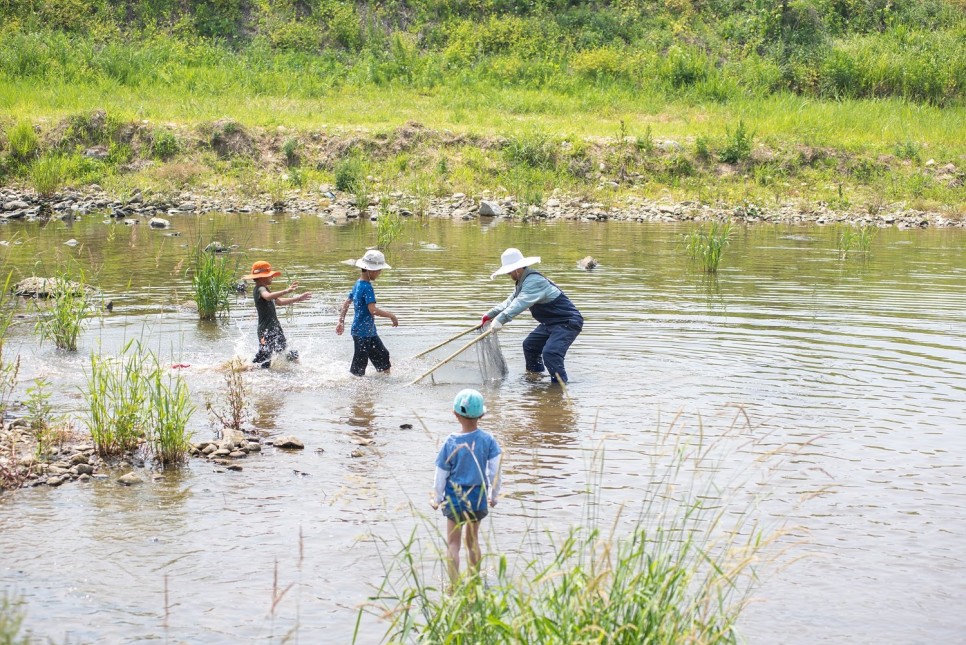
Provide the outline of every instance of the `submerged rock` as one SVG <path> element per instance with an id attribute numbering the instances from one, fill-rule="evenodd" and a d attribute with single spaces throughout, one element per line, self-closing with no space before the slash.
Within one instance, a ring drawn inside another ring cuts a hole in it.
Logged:
<path id="1" fill-rule="evenodd" d="M 118 483 L 127 486 L 143 483 L 143 480 L 134 473 L 132 472 L 128 472 L 117 480 Z"/>
<path id="2" fill-rule="evenodd" d="M 599 264 L 597 260 L 591 256 L 587 256 L 577 262 L 577 266 L 582 269 L 588 271 L 593 269 Z"/>

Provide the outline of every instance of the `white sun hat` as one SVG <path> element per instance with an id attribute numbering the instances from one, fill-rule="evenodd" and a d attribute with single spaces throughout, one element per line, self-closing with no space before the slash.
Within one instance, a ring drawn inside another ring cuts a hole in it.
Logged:
<path id="1" fill-rule="evenodd" d="M 524 257 L 520 250 L 513 248 L 508 248 L 501 254 L 501 268 L 491 274 L 491 280 L 497 276 L 509 273 L 517 269 L 526 267 L 540 262 L 541 258 L 536 256 Z"/>
<path id="2" fill-rule="evenodd" d="M 355 262 L 355 266 L 367 270 L 373 271 L 392 268 L 386 263 L 384 254 L 380 251 L 376 250 L 368 250 L 360 259 Z"/>

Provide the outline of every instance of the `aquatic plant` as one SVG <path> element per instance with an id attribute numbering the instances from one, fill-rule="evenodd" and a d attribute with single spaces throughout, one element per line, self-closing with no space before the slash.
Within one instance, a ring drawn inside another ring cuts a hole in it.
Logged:
<path id="1" fill-rule="evenodd" d="M 85 396 L 89 407 L 86 424 L 98 453 L 103 457 L 123 455 L 137 448 L 144 436 L 144 427 L 146 422 L 147 380 L 145 373 L 145 355 L 136 341 L 129 341 L 115 357 L 102 358 L 92 352 Z"/>
<path id="2" fill-rule="evenodd" d="M 30 432 L 36 443 L 36 456 L 40 459 L 45 459 L 53 450 L 55 446 L 59 448 L 67 441 L 70 435 L 70 425 L 62 423 L 52 416 L 53 408 L 50 402 L 51 394 L 49 390 L 50 382 L 44 378 L 37 378 L 32 387 L 28 387 L 23 404 L 27 411 L 26 418 Z"/>
<path id="3" fill-rule="evenodd" d="M 390 210 L 388 196 L 383 196 L 380 201 L 380 211 L 377 220 L 377 244 L 378 248 L 385 250 L 394 242 L 401 232 L 403 227 L 403 222 L 401 217 L 397 211 Z"/>
<path id="4" fill-rule="evenodd" d="M 31 641 L 29 635 L 21 632 L 24 618 L 23 601 L 17 597 L 11 598 L 5 590 L 0 598 L 0 643 L 7 645 L 29 645 Z"/>
<path id="5" fill-rule="evenodd" d="M 756 517 L 757 500 L 741 476 L 725 465 L 737 444 L 747 448 L 751 434 L 737 428 L 737 416 L 730 430 L 712 440 L 674 428 L 676 420 L 666 429 L 659 429 L 642 465 L 648 490 L 642 492 L 643 505 L 633 518 L 625 519 L 623 506 L 606 526 L 600 517 L 603 452 L 597 451 L 595 473 L 588 490 L 584 521 L 561 535 L 547 533 L 543 542 L 531 526 L 518 554 L 483 557 L 490 560 L 489 572 L 481 575 L 470 570 L 445 594 L 439 585 L 438 561 L 427 571 L 420 527 L 412 530 L 386 564 L 386 577 L 357 617 L 355 641 L 359 642 L 359 626 L 367 611 L 389 622 L 384 640 L 395 643 L 737 643 L 735 625 L 756 578 L 751 564 L 781 531 L 765 531 Z M 782 454 L 765 445 L 757 446 L 763 465 Z M 434 538 L 439 559 L 443 535 Z M 758 470 L 744 478 L 759 477 Z"/>
<path id="6" fill-rule="evenodd" d="M 838 247 L 841 257 L 846 257 L 853 249 L 868 254 L 871 250 L 871 245 L 878 233 L 878 229 L 875 225 L 869 224 L 868 225 L 852 226 L 844 226 L 840 228 L 839 233 L 837 237 Z"/>
<path id="7" fill-rule="evenodd" d="M 8 273 L 0 292 L 0 421 L 5 417 L 13 391 L 17 386 L 20 362 L 19 354 L 10 361 L 5 353 L 7 332 L 13 321 L 14 312 L 11 304 L 14 300 L 9 297 L 12 278 L 12 273 Z"/>
<path id="8" fill-rule="evenodd" d="M 710 273 L 716 273 L 725 249 L 729 243 L 733 228 L 731 220 L 723 222 L 712 221 L 707 228 L 703 227 L 685 234 L 685 248 L 691 259 L 700 261 L 705 272 Z"/>
<path id="9" fill-rule="evenodd" d="M 55 277 L 48 280 L 50 297 L 44 302 L 36 301 L 38 319 L 35 328 L 42 340 L 53 340 L 57 348 L 70 351 L 76 351 L 78 338 L 92 306 L 91 297 L 83 270 L 77 269 L 76 276 L 70 268 L 64 268 Z"/>
<path id="10" fill-rule="evenodd" d="M 192 289 L 200 320 L 214 320 L 217 315 L 228 313 L 236 282 L 237 262 L 232 260 L 228 254 L 219 254 L 200 244 L 196 246 L 190 268 Z"/>
<path id="11" fill-rule="evenodd" d="M 236 358 L 229 363 L 228 368 L 225 372 L 225 381 L 226 389 L 224 397 L 226 408 L 218 408 L 209 400 L 206 404 L 206 409 L 209 413 L 221 426 L 223 430 L 235 432 L 242 432 L 248 415 L 247 404 L 247 394 L 242 375 L 245 367 L 241 360 Z"/>
<path id="12" fill-rule="evenodd" d="M 92 353 L 90 371 L 85 395 L 88 403 L 87 425 L 98 453 L 102 456 L 118 456 L 132 452 L 146 441 L 156 461 L 163 466 L 183 462 L 188 452 L 190 435 L 185 428 L 194 410 L 187 386 L 180 376 L 171 376 L 160 364 L 156 355 L 143 349 L 140 342 L 132 340 L 123 347 L 116 357 L 103 358 Z"/>
<path id="13" fill-rule="evenodd" d="M 182 464 L 186 460 L 190 446 L 190 433 L 187 429 L 187 425 L 194 411 L 187 385 L 180 374 L 172 375 L 155 363 L 154 369 L 147 379 L 149 399 L 148 430 L 147 437 L 150 448 L 156 462 L 163 466 Z"/>

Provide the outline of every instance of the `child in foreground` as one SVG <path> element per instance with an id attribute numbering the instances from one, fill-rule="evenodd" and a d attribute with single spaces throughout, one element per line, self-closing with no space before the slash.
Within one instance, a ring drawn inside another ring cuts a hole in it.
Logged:
<path id="1" fill-rule="evenodd" d="M 342 306 L 336 330 L 337 335 L 342 335 L 344 328 L 344 322 L 350 303 L 354 308 L 354 318 L 351 329 L 351 333 L 354 343 L 354 352 L 350 368 L 351 375 L 364 376 L 370 361 L 377 371 L 388 374 L 391 368 L 390 355 L 377 333 L 374 316 L 389 318 L 393 327 L 398 326 L 398 319 L 392 312 L 379 308 L 376 304 L 376 297 L 371 283 L 380 276 L 382 270 L 391 268 L 385 261 L 385 255 L 377 250 L 369 250 L 354 264 L 361 269 L 361 277 L 355 284 Z"/>
<path id="2" fill-rule="evenodd" d="M 281 272 L 272 268 L 268 261 L 255 261 L 250 274 L 243 276 L 243 279 L 250 279 L 255 281 L 254 301 L 258 317 L 257 334 L 260 348 L 252 362 L 256 365 L 265 368 L 269 368 L 273 354 L 285 352 L 287 343 L 276 313 L 276 303 L 283 306 L 307 300 L 311 297 L 311 293 L 307 292 L 294 297 L 282 297 L 297 290 L 298 282 L 293 282 L 289 287 L 272 293 L 268 288 L 274 278 L 280 276 Z M 298 351 L 288 351 L 287 358 L 292 361 L 298 361 Z"/>
<path id="3" fill-rule="evenodd" d="M 455 585 L 459 575 L 461 538 L 464 533 L 471 571 L 478 572 L 481 556 L 478 538 L 480 523 L 488 514 L 488 506 L 496 506 L 501 482 L 500 474 L 501 448 L 493 436 L 478 426 L 478 421 L 486 412 L 482 395 L 474 389 L 464 389 L 457 394 L 453 406 L 454 415 L 460 424 L 460 431 L 449 435 L 437 457 L 434 493 L 432 505 L 435 510 L 442 504 L 444 515 L 447 519 L 447 566 L 451 585 Z"/>

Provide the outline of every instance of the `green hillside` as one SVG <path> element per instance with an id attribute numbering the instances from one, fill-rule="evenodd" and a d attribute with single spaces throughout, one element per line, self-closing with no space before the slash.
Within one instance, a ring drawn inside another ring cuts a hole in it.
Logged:
<path id="1" fill-rule="evenodd" d="M 853 209 L 902 199 L 962 216 L 966 137 L 966 0 L 617 0 L 609 2 L 494 0 L 419 0 L 358 3 L 333 1 L 151 0 L 135 1 L 0 0 L 0 183 L 37 186 L 54 171 L 47 188 L 96 182 L 117 193 L 144 188 L 163 192 L 214 184 L 257 193 L 335 181 L 338 168 L 346 164 L 377 180 L 371 189 L 440 194 L 498 188 L 539 198 L 557 188 L 599 198 L 601 184 L 618 185 L 606 198 L 615 201 L 626 192 L 728 202 L 827 202 Z M 227 154 L 215 139 L 226 125 L 250 143 Z M 400 148 L 385 143 L 411 131 L 425 132 Z M 104 146 L 105 154 L 81 156 L 90 146 Z"/>

